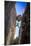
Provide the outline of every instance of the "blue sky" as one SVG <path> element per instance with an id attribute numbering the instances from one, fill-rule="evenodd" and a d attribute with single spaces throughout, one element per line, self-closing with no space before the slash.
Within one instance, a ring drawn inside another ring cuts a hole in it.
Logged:
<path id="1" fill-rule="evenodd" d="M 16 2 L 16 13 L 20 15 L 23 15 L 25 7 L 26 7 L 27 3 L 25 2 Z M 16 27 L 16 34 L 17 38 L 19 34 L 19 29 L 17 25 Z M 20 22 L 15 22 L 18 23 Z"/>
<path id="2" fill-rule="evenodd" d="M 16 2 L 16 13 L 20 15 L 23 15 L 25 8 L 27 4 L 26 2 Z"/>

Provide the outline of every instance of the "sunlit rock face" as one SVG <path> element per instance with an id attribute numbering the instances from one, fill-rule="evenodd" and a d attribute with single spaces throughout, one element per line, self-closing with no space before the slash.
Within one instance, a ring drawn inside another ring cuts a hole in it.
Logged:
<path id="1" fill-rule="evenodd" d="M 20 26 L 21 22 L 21 21 L 16 20 L 16 37 L 20 36 L 19 35 L 19 31 L 21 24 Z"/>
<path id="2" fill-rule="evenodd" d="M 21 15 L 17 15 L 19 16 L 16 16 L 16 37 L 18 37 L 19 38 L 18 43 L 19 45 L 20 43 L 22 32 L 22 25 L 21 24 L 22 20 L 22 16 Z"/>
<path id="3" fill-rule="evenodd" d="M 15 33 L 16 29 L 15 30 L 16 24 L 16 13 L 15 6 L 15 2 L 7 1 L 5 3 L 5 39 L 6 37 L 5 42 L 6 45 L 11 44 L 14 38 Z"/>

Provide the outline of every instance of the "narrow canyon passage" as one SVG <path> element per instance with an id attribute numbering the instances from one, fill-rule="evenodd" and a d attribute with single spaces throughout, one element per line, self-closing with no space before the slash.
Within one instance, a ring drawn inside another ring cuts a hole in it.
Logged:
<path id="1" fill-rule="evenodd" d="M 29 11 L 29 5 L 26 5 L 30 3 L 18 2 L 14 2 L 10 1 L 9 3 L 9 1 L 5 1 L 5 45 L 9 45 L 18 44 L 29 43 L 29 38 L 28 40 L 29 36 L 30 31 L 26 28 L 30 28 L 29 25 L 29 14 L 30 16 Z M 28 25 L 27 26 L 27 24 L 28 24 Z M 27 36 L 27 34 L 28 34 L 28 35 Z"/>
<path id="2" fill-rule="evenodd" d="M 5 41 L 6 39 L 5 43 L 8 45 L 9 44 L 13 44 L 13 40 L 17 38 L 19 39 L 20 38 L 19 35 L 19 29 L 21 25 L 21 21 L 19 20 L 18 22 L 18 18 L 16 21 L 16 11 L 15 4 L 17 3 L 13 2 L 5 2 L 5 35 L 6 33 L 5 38 L 6 38 Z M 19 41 L 18 39 L 18 43 L 19 45 Z"/>
<path id="3" fill-rule="evenodd" d="M 21 23 L 22 21 L 21 20 L 21 16 L 22 15 L 16 17 L 16 36 L 19 40 L 18 39 L 18 44 L 20 44 L 21 40 L 22 31 L 22 27 Z"/>

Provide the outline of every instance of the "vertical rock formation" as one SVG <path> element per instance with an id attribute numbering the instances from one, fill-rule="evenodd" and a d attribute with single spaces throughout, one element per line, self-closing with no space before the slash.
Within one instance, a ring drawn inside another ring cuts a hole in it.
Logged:
<path id="1" fill-rule="evenodd" d="M 14 38 L 16 26 L 16 11 L 15 6 L 15 2 L 9 1 L 5 1 L 5 43 L 6 45 L 11 44 Z"/>
<path id="2" fill-rule="evenodd" d="M 23 13 L 22 24 L 22 30 L 23 30 L 22 34 L 21 43 L 24 44 L 30 43 L 30 3 L 27 3 L 27 5 L 24 15 Z"/>

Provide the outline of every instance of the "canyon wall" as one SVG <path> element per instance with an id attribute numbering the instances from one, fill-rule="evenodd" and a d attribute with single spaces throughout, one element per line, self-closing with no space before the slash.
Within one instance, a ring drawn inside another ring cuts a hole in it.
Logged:
<path id="1" fill-rule="evenodd" d="M 5 43 L 6 45 L 11 44 L 14 38 L 15 33 L 16 29 L 16 11 L 15 6 L 15 2 L 9 1 L 5 1 Z"/>
<path id="2" fill-rule="evenodd" d="M 21 44 L 26 44 L 30 43 L 30 3 L 27 3 L 27 6 L 23 15 L 22 22 L 22 33 Z"/>

